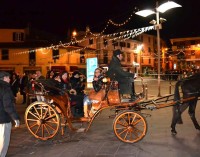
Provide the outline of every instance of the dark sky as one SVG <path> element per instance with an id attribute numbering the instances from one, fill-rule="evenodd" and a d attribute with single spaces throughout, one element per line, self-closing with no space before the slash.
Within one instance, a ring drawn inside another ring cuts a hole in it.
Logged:
<path id="1" fill-rule="evenodd" d="M 111 19 L 117 23 L 123 22 L 137 9 L 155 8 L 156 0 L 31 0 L 0 0 L 0 27 L 25 27 L 29 23 L 32 27 L 57 34 L 59 35 L 66 36 L 69 28 L 72 30 L 76 29 L 77 31 L 84 30 L 87 25 L 89 25 L 92 32 L 96 31 L 101 32 L 106 25 L 108 19 Z M 182 6 L 182 8 L 176 8 L 166 12 L 166 13 L 159 15 L 168 20 L 163 24 L 163 28 L 161 31 L 161 37 L 164 38 L 187 37 L 200 35 L 200 8 L 200 0 L 173 0 Z M 147 18 L 140 17 L 134 14 L 133 14 L 132 18 L 129 23 L 128 23 L 122 27 L 118 27 L 111 25 L 108 27 L 108 31 L 104 33 L 113 33 L 120 28 L 125 29 L 133 29 L 151 25 L 148 23 L 153 19 L 155 19 L 155 15 L 152 15 Z M 159 0 L 159 4 L 167 1 L 165 0 Z"/>

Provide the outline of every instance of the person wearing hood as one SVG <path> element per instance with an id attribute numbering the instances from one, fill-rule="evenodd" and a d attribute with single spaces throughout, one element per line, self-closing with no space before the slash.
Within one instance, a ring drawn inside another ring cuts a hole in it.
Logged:
<path id="1" fill-rule="evenodd" d="M 72 76 L 69 81 L 70 81 L 71 87 L 73 89 L 76 91 L 77 95 L 82 95 L 83 97 L 84 93 L 85 85 L 83 81 L 80 77 L 81 73 L 78 71 L 74 71 L 72 74 Z"/>

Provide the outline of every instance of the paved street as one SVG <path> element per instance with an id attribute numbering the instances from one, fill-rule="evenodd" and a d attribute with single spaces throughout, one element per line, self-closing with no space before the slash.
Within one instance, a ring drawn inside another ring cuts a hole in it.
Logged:
<path id="1" fill-rule="evenodd" d="M 132 144 L 123 143 L 116 138 L 112 128 L 113 118 L 107 118 L 114 113 L 108 109 L 103 111 L 101 115 L 96 118 L 88 133 L 71 133 L 67 130 L 64 136 L 59 135 L 53 139 L 46 141 L 41 141 L 33 137 L 28 131 L 23 123 L 19 129 L 13 128 L 10 146 L 7 157 L 61 157 L 113 157 L 162 157 L 199 157 L 200 151 L 199 147 L 200 143 L 200 133 L 194 127 L 188 115 L 187 110 L 183 115 L 183 125 L 177 125 L 177 130 L 178 134 L 176 136 L 172 136 L 170 130 L 170 125 L 172 116 L 171 107 L 161 109 L 152 111 L 148 110 L 141 111 L 146 115 L 151 114 L 151 117 L 147 116 L 146 118 L 148 125 L 147 135 L 139 142 Z M 148 86 L 148 98 L 156 97 L 158 91 L 157 88 L 157 81 L 153 79 L 144 79 Z M 163 81 L 161 83 L 161 95 L 169 94 L 169 82 Z M 20 96 L 17 101 L 17 108 L 22 118 L 22 124 L 23 122 L 23 117 L 25 106 L 20 103 Z M 197 106 L 196 116 L 198 121 L 200 122 L 200 117 L 198 113 L 200 113 L 200 101 Z M 136 92 L 142 89 L 138 78 L 136 81 Z M 78 127 L 81 127 L 81 124 L 74 124 Z M 172 82 L 172 90 L 173 88 L 174 82 Z"/>

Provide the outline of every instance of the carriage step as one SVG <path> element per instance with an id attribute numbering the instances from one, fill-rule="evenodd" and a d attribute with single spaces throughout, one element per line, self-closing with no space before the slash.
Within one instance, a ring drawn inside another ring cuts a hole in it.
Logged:
<path id="1" fill-rule="evenodd" d="M 81 133 L 81 132 L 85 132 L 86 128 L 80 128 L 76 130 L 76 132 Z"/>
<path id="2" fill-rule="evenodd" d="M 128 98 L 125 98 L 121 99 L 121 102 L 130 102 L 130 99 Z"/>

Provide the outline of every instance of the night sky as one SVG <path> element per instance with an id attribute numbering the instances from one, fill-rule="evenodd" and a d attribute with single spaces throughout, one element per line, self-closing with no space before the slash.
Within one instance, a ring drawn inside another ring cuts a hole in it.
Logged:
<path id="1" fill-rule="evenodd" d="M 68 29 L 72 30 L 76 29 L 78 31 L 85 30 L 85 28 L 88 24 L 90 27 L 92 32 L 101 32 L 106 25 L 108 19 L 111 19 L 117 23 L 123 22 L 135 11 L 144 9 L 148 8 L 152 9 L 155 8 L 156 0 L 87 0 L 32 0 L 34 1 L 26 0 L 0 0 L 0 28 L 10 28 L 19 27 L 23 28 L 30 24 L 34 28 L 35 28 L 52 33 L 62 36 L 67 36 Z M 163 14 L 160 14 L 160 16 L 168 20 L 163 24 L 163 28 L 161 31 L 161 37 L 166 39 L 173 38 L 184 37 L 199 36 L 200 34 L 199 27 L 200 29 L 200 4 L 200 0 L 175 0 L 173 1 L 183 6 L 180 8 L 176 8 L 168 11 Z M 150 15 L 148 18 L 140 17 L 137 15 L 133 14 L 132 19 L 125 25 L 121 27 L 117 27 L 110 24 L 105 33 L 113 33 L 120 29 L 132 29 L 150 26 L 149 21 L 155 19 L 155 15 Z M 167 0 L 159 0 L 160 5 Z"/>

